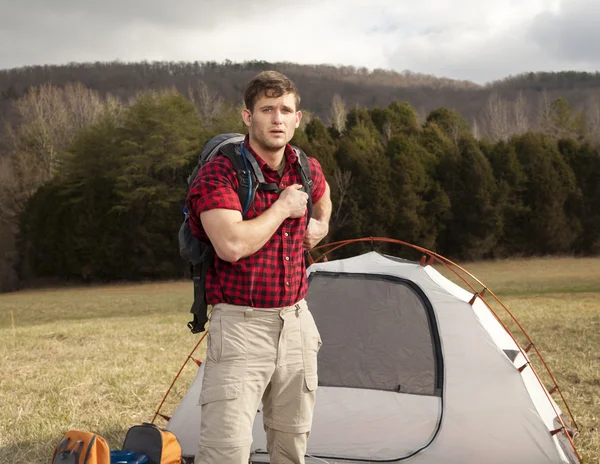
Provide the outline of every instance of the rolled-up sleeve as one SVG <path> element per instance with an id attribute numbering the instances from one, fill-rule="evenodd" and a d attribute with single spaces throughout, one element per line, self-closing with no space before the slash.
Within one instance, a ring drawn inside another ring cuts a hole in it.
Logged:
<path id="1" fill-rule="evenodd" d="M 226 209 L 242 211 L 238 193 L 238 179 L 232 164 L 225 156 L 218 156 L 201 167 L 188 193 L 186 204 L 192 230 L 195 236 L 199 238 L 204 238 L 205 234 L 201 225 L 200 216 L 202 212 L 214 209 Z"/>

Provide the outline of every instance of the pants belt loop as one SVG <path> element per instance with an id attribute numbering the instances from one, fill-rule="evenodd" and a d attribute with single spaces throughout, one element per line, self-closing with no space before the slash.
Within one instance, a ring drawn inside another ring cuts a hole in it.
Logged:
<path id="1" fill-rule="evenodd" d="M 246 322 L 250 320 L 252 316 L 253 308 L 249 307 L 247 307 L 244 312 L 244 319 Z"/>
<path id="2" fill-rule="evenodd" d="M 300 308 L 300 304 L 296 303 L 298 304 L 295 304 L 296 314 L 297 319 L 299 316 Z"/>

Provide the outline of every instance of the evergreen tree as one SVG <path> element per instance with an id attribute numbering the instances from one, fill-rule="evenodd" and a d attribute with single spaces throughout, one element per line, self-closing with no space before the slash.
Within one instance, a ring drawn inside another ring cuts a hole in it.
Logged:
<path id="1" fill-rule="evenodd" d="M 390 187 L 391 181 L 389 159 L 383 154 L 383 148 L 376 129 L 370 119 L 364 119 L 369 113 L 353 111 L 349 114 L 347 127 L 348 135 L 342 140 L 336 153 L 336 159 L 342 171 L 350 171 L 353 179 L 350 190 L 348 203 L 342 212 L 350 218 L 349 224 L 340 233 L 343 238 L 355 238 L 365 236 L 391 236 L 392 232 L 391 227 L 394 221 L 395 201 L 391 193 Z"/>
<path id="2" fill-rule="evenodd" d="M 70 243 L 70 234 L 66 232 L 72 228 L 72 217 L 67 203 L 63 202 L 60 193 L 61 186 L 57 180 L 53 180 L 40 187 L 29 199 L 20 221 L 20 230 L 18 242 L 19 252 L 19 274 L 21 279 L 25 281 L 30 280 L 33 276 L 66 278 L 70 277 L 70 269 L 75 267 L 70 262 L 73 256 L 69 251 Z"/>
<path id="3" fill-rule="evenodd" d="M 309 149 L 311 150 L 310 155 L 318 159 L 322 167 L 327 178 L 330 179 L 334 176 L 337 165 L 334 154 L 336 149 L 336 144 L 330 133 L 321 120 L 317 118 L 310 120 L 303 132 L 306 136 Z"/>
<path id="4" fill-rule="evenodd" d="M 449 256 L 458 257 L 472 260 L 484 258 L 490 255 L 498 239 L 500 225 L 499 212 L 494 202 L 496 198 L 496 185 L 491 166 L 472 137 L 463 137 L 459 142 L 455 150 L 449 151 L 446 156 L 440 159 L 438 167 L 438 175 L 442 186 L 449 198 L 451 206 L 451 215 L 444 231 L 440 238 L 440 251 Z"/>
<path id="5" fill-rule="evenodd" d="M 529 248 L 527 230 L 523 227 L 532 213 L 531 209 L 525 200 L 526 196 L 527 180 L 523 167 L 519 161 L 513 145 L 507 142 L 501 141 L 488 148 L 488 158 L 492 167 L 497 187 L 496 202 L 500 210 L 500 217 L 501 222 L 498 243 L 494 250 L 494 256 L 499 257 L 522 254 Z"/>
<path id="6" fill-rule="evenodd" d="M 575 245 L 575 250 L 580 253 L 591 254 L 596 254 L 600 252 L 600 152 L 587 142 L 579 143 L 571 139 L 563 139 L 558 142 L 559 150 L 575 174 L 578 189 L 572 200 L 569 213 L 578 218 L 577 220 L 581 225 Z"/>
<path id="7" fill-rule="evenodd" d="M 428 153 L 418 144 L 417 140 L 406 135 L 398 135 L 391 139 L 386 148 L 386 156 L 390 158 L 391 172 L 391 193 L 395 201 L 395 220 L 393 227 L 395 236 L 400 239 L 423 247 L 432 249 L 436 248 L 436 243 L 439 231 L 443 226 L 442 220 L 449 205 L 445 195 L 431 176 L 431 171 L 435 161 L 432 155 Z"/>
<path id="8" fill-rule="evenodd" d="M 457 144 L 461 138 L 469 137 L 471 134 L 468 122 L 457 112 L 453 110 L 445 108 L 438 108 L 429 114 L 426 119 L 425 128 L 435 124 L 449 140 Z"/>
<path id="9" fill-rule="evenodd" d="M 456 149 L 453 142 L 438 126 L 434 121 L 426 124 L 418 136 L 419 143 L 425 150 L 436 158 L 441 159 L 451 152 Z"/>
<path id="10" fill-rule="evenodd" d="M 529 216 L 520 218 L 523 222 L 518 225 L 527 238 L 528 248 L 524 251 L 528 254 L 538 254 L 561 253 L 569 251 L 576 237 L 578 225 L 572 223 L 565 210 L 567 203 L 576 193 L 575 175 L 558 150 L 556 143 L 547 135 L 535 133 L 529 133 L 516 137 L 511 141 L 526 178 L 523 202 L 531 212 Z"/>
<path id="11" fill-rule="evenodd" d="M 180 95 L 148 93 L 139 97 L 135 104 L 125 114 L 123 124 L 119 131 L 119 165 L 120 173 L 116 179 L 116 192 L 120 199 L 111 211 L 123 215 L 123 238 L 130 247 L 127 254 L 130 273 L 141 276 L 173 275 L 181 261 L 177 253 L 177 229 L 182 217 L 182 209 L 187 192 L 186 179 L 196 161 L 199 148 L 199 122 L 193 104 Z"/>
<path id="12" fill-rule="evenodd" d="M 418 117 L 416 111 L 407 103 L 392 102 L 388 107 L 383 109 L 379 108 L 374 108 L 371 112 L 371 116 L 374 124 L 384 139 L 388 141 L 394 136 L 402 134 L 415 134 L 419 131 L 418 122 Z"/>

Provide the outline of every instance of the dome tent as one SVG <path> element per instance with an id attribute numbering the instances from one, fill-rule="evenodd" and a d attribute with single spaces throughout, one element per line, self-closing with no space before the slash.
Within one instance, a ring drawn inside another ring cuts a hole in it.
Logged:
<path id="1" fill-rule="evenodd" d="M 371 252 L 351 258 L 315 263 L 308 268 L 309 283 L 308 304 L 324 341 L 319 356 L 319 388 L 306 463 L 404 462 L 409 463 L 578 463 L 579 459 L 558 407 L 529 362 L 528 352 L 532 345 L 522 348 L 486 302 L 482 293 L 470 292 L 456 285 L 423 260 L 419 263 Z M 193 455 L 196 449 L 201 419 L 198 403 L 203 373 L 202 365 L 195 379 L 167 426 L 180 440 L 184 454 Z M 269 462 L 260 410 L 254 424 L 251 462 Z M 431 256 L 430 262 L 451 263 L 433 252 L 413 247 Z"/>

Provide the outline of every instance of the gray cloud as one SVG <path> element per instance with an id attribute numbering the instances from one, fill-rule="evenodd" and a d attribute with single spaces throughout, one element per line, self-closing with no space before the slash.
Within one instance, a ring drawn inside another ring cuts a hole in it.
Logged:
<path id="1" fill-rule="evenodd" d="M 556 13 L 546 12 L 536 17 L 529 32 L 529 37 L 543 50 L 550 56 L 566 63 L 581 63 L 593 67 L 600 68 L 600 49 L 598 45 L 600 41 L 600 3 L 596 0 L 571 0 L 562 2 L 560 11 Z"/>
<path id="2" fill-rule="evenodd" d="M 243 36 L 255 25 L 252 19 L 287 8 L 295 4 L 310 5 L 317 0 L 294 0 L 285 4 L 272 0 L 255 0 L 248 2 L 237 0 L 179 0 L 175 2 L 166 2 L 162 0 L 105 0 L 101 1 L 61 0 L 0 0 L 0 68 L 4 68 L 32 64 L 54 64 L 75 61 L 165 59 L 200 59 L 187 49 L 190 34 L 198 34 L 203 39 L 197 41 L 197 46 L 202 52 L 203 59 L 226 59 L 218 56 L 207 56 L 207 50 L 218 55 L 219 43 L 211 43 L 208 33 L 235 25 L 237 42 L 243 47 Z"/>
<path id="3" fill-rule="evenodd" d="M 556 61 L 548 58 L 540 50 L 538 45 L 524 39 L 522 29 L 515 28 L 507 31 L 500 35 L 494 35 L 476 40 L 472 43 L 464 43 L 460 40 L 454 41 L 455 31 L 446 31 L 434 34 L 428 43 L 423 44 L 420 48 L 397 51 L 390 59 L 395 66 L 457 79 L 470 80 L 481 84 L 508 76 L 530 71 L 551 70 L 557 67 Z M 447 44 L 442 47 L 429 47 L 430 42 Z"/>
<path id="4" fill-rule="evenodd" d="M 134 23 L 148 23 L 166 28 L 213 29 L 220 27 L 226 22 L 252 19 L 273 11 L 285 9 L 295 5 L 304 5 L 308 8 L 318 2 L 314 0 L 293 0 L 283 3 L 276 0 L 179 0 L 172 2 L 161 0 L 51 0 L 0 0 L 0 27 L 14 27 L 16 22 L 19 26 L 30 24 L 38 24 L 59 19 L 66 25 L 73 25 L 73 21 L 82 21 L 92 27 L 98 24 L 107 23 L 117 27 Z"/>
<path id="5" fill-rule="evenodd" d="M 596 45 L 600 40 L 600 4 L 595 0 L 563 0 L 561 8 L 553 12 L 551 1 L 545 4 L 542 11 L 530 10 L 528 17 L 525 2 L 518 4 L 523 10 L 522 15 L 517 8 L 511 11 L 507 2 L 507 9 L 498 13 L 505 13 L 506 19 L 501 23 L 489 15 L 486 21 L 460 23 L 450 21 L 436 25 L 432 24 L 427 32 L 414 37 L 410 44 L 403 44 L 389 55 L 390 65 L 397 69 L 406 69 L 483 83 L 511 75 L 532 71 L 558 71 L 570 69 L 585 71 L 592 71 L 600 68 L 600 50 Z"/>
<path id="6" fill-rule="evenodd" d="M 453 0 L 447 3 L 436 0 L 372 0 L 367 4 L 362 0 L 293 0 L 283 3 L 272 0 L 180 0 L 171 3 L 161 0 L 0 0 L 0 68 L 37 64 L 57 64 L 76 61 L 202 60 L 247 60 L 288 61 L 307 64 L 353 65 L 358 67 L 395 69 L 484 82 L 520 72 L 574 68 L 588 70 L 599 67 L 600 57 L 595 45 L 600 38 L 600 4 L 595 5 L 595 0 L 563 0 L 563 9 L 553 9 L 557 0 L 497 0 L 490 2 L 475 0 Z"/>

